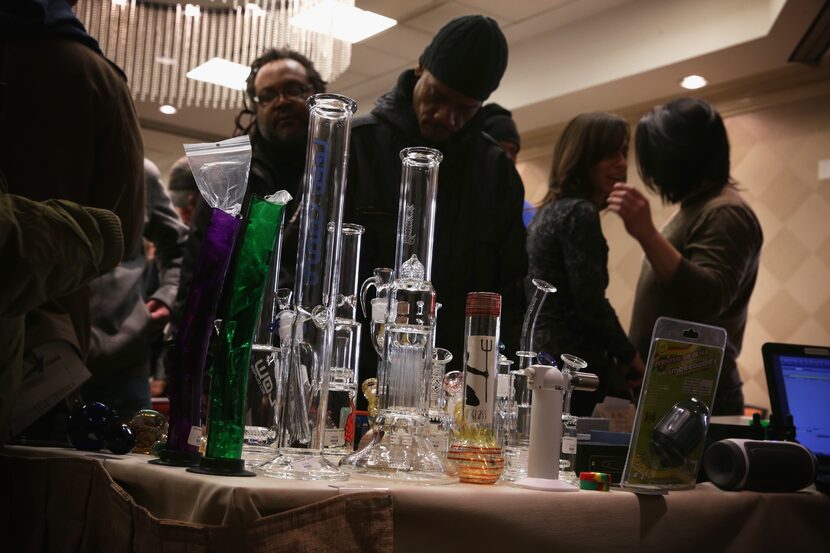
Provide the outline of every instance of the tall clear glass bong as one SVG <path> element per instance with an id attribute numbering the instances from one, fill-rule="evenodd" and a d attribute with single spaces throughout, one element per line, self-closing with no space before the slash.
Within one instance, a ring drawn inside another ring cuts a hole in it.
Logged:
<path id="1" fill-rule="evenodd" d="M 432 256 L 438 169 L 443 156 L 439 151 L 422 146 L 401 150 L 402 175 L 398 219 L 394 279 L 388 290 L 382 361 L 378 374 L 379 409 L 371 442 L 363 449 L 342 459 L 339 466 L 350 474 L 368 477 L 394 479 L 423 484 L 443 484 L 457 481 L 457 467 L 436 452 L 430 443 L 427 410 L 429 387 L 433 363 L 433 337 L 435 329 L 435 291 L 431 283 Z"/>
<path id="2" fill-rule="evenodd" d="M 306 162 L 293 307 L 280 315 L 291 324 L 291 344 L 287 351 L 284 414 L 282 418 L 285 442 L 274 459 L 260 466 L 259 470 L 266 475 L 278 478 L 305 479 L 346 479 L 346 475 L 324 457 L 322 453 L 333 350 L 336 311 L 338 299 L 342 238 L 343 199 L 345 191 L 351 121 L 357 104 L 349 98 L 333 94 L 317 94 L 307 101 L 310 112 Z"/>
<path id="3" fill-rule="evenodd" d="M 512 397 L 508 396 L 507 401 L 511 408 L 515 410 L 515 417 L 510 417 L 511 428 L 505 428 L 504 446 L 505 468 L 502 475 L 502 480 L 513 481 L 527 476 L 527 460 L 530 436 L 530 419 L 532 394 L 527 384 L 528 380 L 525 370 L 533 364 L 537 356 L 533 344 L 533 337 L 537 318 L 548 294 L 556 292 L 556 288 L 542 279 L 531 279 L 535 289 L 528 306 L 523 323 L 520 344 L 521 350 L 516 352 L 519 362 L 518 369 L 511 371 L 513 387 Z"/>
<path id="4" fill-rule="evenodd" d="M 330 375 L 326 423 L 323 446 L 326 455 L 344 455 L 353 452 L 354 428 L 354 418 L 352 414 L 356 398 L 360 351 L 361 325 L 357 320 L 358 286 L 358 271 L 362 236 L 365 231 L 364 227 L 356 224 L 344 223 L 342 227 L 342 250 L 339 267 L 340 277 L 335 322 L 334 350 Z M 334 224 L 329 224 L 329 231 L 334 233 Z"/>

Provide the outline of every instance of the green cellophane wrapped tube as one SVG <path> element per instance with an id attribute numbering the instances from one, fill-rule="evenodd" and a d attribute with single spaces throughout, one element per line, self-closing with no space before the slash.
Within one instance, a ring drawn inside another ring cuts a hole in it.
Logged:
<path id="1" fill-rule="evenodd" d="M 262 306 L 264 289 L 270 263 L 277 241 L 286 201 L 258 197 L 254 195 L 251 200 L 249 215 L 242 232 L 242 242 L 226 288 L 228 294 L 223 303 L 224 310 L 220 313 L 221 323 L 210 371 L 211 378 L 207 424 L 208 438 L 205 459 L 240 459 L 243 445 L 247 385 L 251 344 Z"/>

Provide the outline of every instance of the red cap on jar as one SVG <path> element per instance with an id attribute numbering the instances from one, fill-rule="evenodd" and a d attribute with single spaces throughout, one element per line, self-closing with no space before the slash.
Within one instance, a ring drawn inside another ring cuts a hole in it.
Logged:
<path id="1" fill-rule="evenodd" d="M 500 317 L 501 311 L 501 298 L 500 294 L 488 292 L 471 292 L 467 294 L 466 307 L 466 316 L 474 315 Z"/>

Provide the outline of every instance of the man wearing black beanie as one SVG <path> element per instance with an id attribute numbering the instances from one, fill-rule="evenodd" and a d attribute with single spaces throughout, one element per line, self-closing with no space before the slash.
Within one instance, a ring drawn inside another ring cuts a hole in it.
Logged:
<path id="1" fill-rule="evenodd" d="M 516 169 L 495 140 L 483 132 L 482 102 L 497 88 L 507 66 L 508 49 L 505 38 L 494 19 L 477 15 L 457 17 L 442 28 L 423 52 L 415 69 L 403 72 L 394 88 L 379 99 L 371 114 L 357 118 L 352 127 L 349 172 L 344 221 L 362 224 L 365 228 L 360 267 L 361 279 L 371 275 L 374 267 L 394 267 L 398 202 L 401 173 L 400 149 L 412 146 L 427 146 L 440 150 L 444 156 L 439 170 L 432 278 L 438 301 L 444 306 L 438 314 L 436 345 L 450 350 L 455 356 L 450 368 L 462 367 L 466 293 L 473 291 L 497 292 L 503 295 L 501 336 L 509 355 L 517 350 L 525 304 L 521 281 L 527 272 L 526 237 L 522 219 L 524 189 Z M 377 358 L 368 341 L 364 340 L 360 380 L 374 373 Z"/>

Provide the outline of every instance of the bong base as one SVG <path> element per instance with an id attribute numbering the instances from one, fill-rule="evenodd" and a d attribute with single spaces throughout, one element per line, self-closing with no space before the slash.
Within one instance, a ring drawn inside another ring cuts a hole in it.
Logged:
<path id="1" fill-rule="evenodd" d="M 256 446 L 245 444 L 243 447 L 241 456 L 248 468 L 255 467 L 268 462 L 273 459 L 277 452 L 276 447 L 264 446 Z"/>
<path id="2" fill-rule="evenodd" d="M 442 473 L 428 473 L 424 472 L 408 471 L 397 469 L 375 469 L 371 468 L 361 469 L 356 468 L 344 469 L 353 479 L 359 479 L 385 481 L 394 481 L 422 485 L 443 485 L 454 484 L 460 482 L 458 476 L 453 476 Z"/>
<path id="3" fill-rule="evenodd" d="M 579 488 L 557 479 L 551 479 L 528 477 L 512 482 L 510 485 L 528 489 L 544 491 L 561 492 L 575 492 L 579 491 Z"/>
<path id="4" fill-rule="evenodd" d="M 280 479 L 307 480 L 323 480 L 340 481 L 348 479 L 348 475 L 324 457 L 322 452 L 318 450 L 295 448 L 282 448 L 276 456 L 266 463 L 256 466 L 255 470 L 265 476 Z"/>
<path id="5" fill-rule="evenodd" d="M 436 453 L 427 436 L 428 422 L 425 417 L 411 413 L 382 412 L 377 417 L 371 442 L 361 450 L 343 458 L 340 463 L 340 468 L 355 478 L 375 480 L 400 481 L 408 483 L 426 485 L 444 485 L 459 482 L 457 466 L 451 461 L 445 459 Z"/>
<path id="6" fill-rule="evenodd" d="M 181 467 L 187 467 L 198 466 L 202 458 L 201 454 L 197 451 L 191 452 L 186 452 L 164 449 L 159 452 L 159 458 L 148 461 L 149 464 L 159 465 Z"/>
<path id="7" fill-rule="evenodd" d="M 194 466 L 187 469 L 188 472 L 204 474 L 240 477 L 253 477 L 257 474 L 244 469 L 244 461 L 239 459 L 210 458 L 206 457 L 200 461 L 199 466 Z"/>

